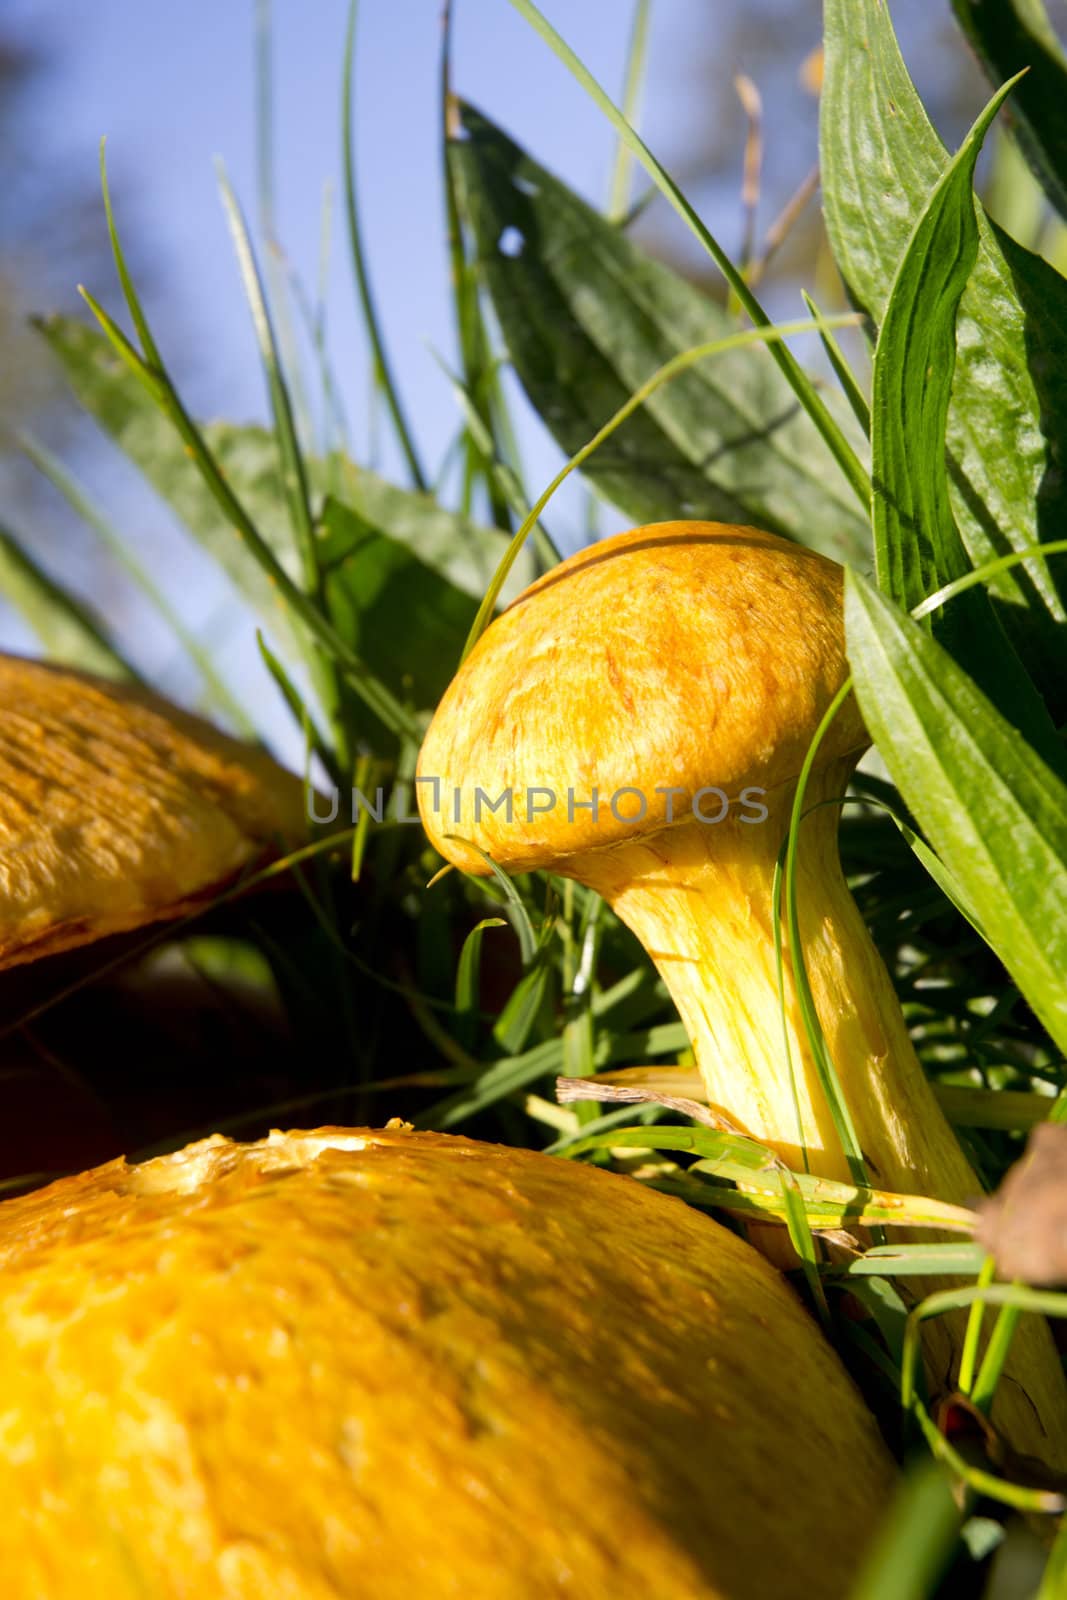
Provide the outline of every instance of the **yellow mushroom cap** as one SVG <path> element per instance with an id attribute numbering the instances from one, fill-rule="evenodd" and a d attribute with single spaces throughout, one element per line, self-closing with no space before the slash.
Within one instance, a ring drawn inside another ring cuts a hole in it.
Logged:
<path id="1" fill-rule="evenodd" d="M 810 550 L 754 528 L 699 522 L 672 522 L 636 529 L 582 550 L 533 584 L 488 628 L 444 695 L 428 731 L 419 759 L 419 805 L 429 839 L 447 859 L 475 874 L 490 870 L 471 843 L 512 871 L 554 865 L 579 852 L 657 830 L 686 817 L 700 789 L 719 789 L 735 803 L 747 787 L 774 788 L 796 777 L 817 724 L 847 675 L 842 608 L 842 567 Z M 852 701 L 823 743 L 822 763 L 869 742 Z M 490 808 L 505 789 L 514 797 L 512 807 Z M 705 818 L 716 802 L 703 801 Z"/>
<path id="2" fill-rule="evenodd" d="M 21 658 L 0 655 L 0 968 L 183 913 L 250 863 L 305 835 L 303 785 L 268 757 L 146 691 Z"/>
<path id="3" fill-rule="evenodd" d="M 756 1600 L 843 1596 L 893 1481 L 893 1469 L 872 1419 L 835 1356 L 784 1281 L 748 1245 L 698 1213 L 629 1179 L 544 1156 L 425 1132 L 322 1129 L 240 1146 L 216 1137 L 137 1167 L 118 1161 L 0 1207 L 0 1592 L 9 1600 L 195 1597 L 199 1600 L 541 1600 L 552 1593 L 590 1600 Z"/>

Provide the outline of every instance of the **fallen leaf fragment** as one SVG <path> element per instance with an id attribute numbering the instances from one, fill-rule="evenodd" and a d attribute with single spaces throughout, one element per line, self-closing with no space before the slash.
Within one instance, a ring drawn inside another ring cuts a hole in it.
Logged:
<path id="1" fill-rule="evenodd" d="M 1023 1157 L 1010 1169 L 996 1194 L 981 1203 L 976 1238 L 995 1258 L 999 1276 L 1008 1279 L 1018 1278 L 1033 1286 L 1067 1283 L 1067 1125 L 1045 1122 L 1032 1129 Z"/>

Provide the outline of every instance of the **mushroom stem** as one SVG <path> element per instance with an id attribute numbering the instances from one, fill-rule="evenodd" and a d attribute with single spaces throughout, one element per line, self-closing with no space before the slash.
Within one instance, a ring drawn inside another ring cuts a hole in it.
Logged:
<path id="1" fill-rule="evenodd" d="M 850 1174 L 806 1037 L 786 942 L 784 1019 L 793 1073 L 787 1066 L 775 955 L 772 893 L 775 868 L 788 829 L 795 789 L 790 783 L 764 798 L 767 819 L 753 822 L 733 811 L 717 825 L 691 818 L 659 833 L 576 856 L 561 869 L 600 892 L 645 947 L 664 979 L 686 1027 L 709 1099 L 797 1169 L 848 1182 Z M 980 1188 L 916 1060 L 899 1003 L 842 874 L 837 847 L 838 807 L 821 804 L 802 824 L 797 891 L 804 962 L 831 1058 L 836 1066 L 873 1186 L 924 1193 L 964 1205 Z M 806 796 L 812 805 L 842 796 L 853 764 L 849 758 L 813 774 Z"/>
<path id="2" fill-rule="evenodd" d="M 786 942 L 784 1019 L 792 1073 L 787 1062 L 774 944 L 773 885 L 776 863 L 788 830 L 796 786 L 790 783 L 763 797 L 769 815 L 761 822 L 747 822 L 733 811 L 718 825 L 690 818 L 658 833 L 575 855 L 557 869 L 598 891 L 641 941 L 668 986 L 690 1038 L 709 1101 L 797 1169 L 849 1182 L 850 1173 L 808 1044 Z M 811 777 L 805 799 L 816 808 L 803 822 L 798 852 L 797 894 L 803 959 L 824 1034 L 872 1185 L 892 1191 L 919 1193 L 956 1204 L 972 1204 L 981 1188 L 930 1088 L 914 1051 L 895 991 L 844 879 L 837 847 L 839 807 L 829 802 L 843 795 L 854 763 L 851 757 L 830 764 Z M 1067 1384 L 1046 1323 L 1022 1318 L 992 1416 L 1015 1447 L 1037 1454 L 1061 1470 L 1067 1467 Z M 927 1325 L 924 1339 L 930 1378 L 938 1390 L 953 1387 L 966 1318 L 958 1314 Z M 948 1284 L 923 1277 L 921 1294 Z"/>

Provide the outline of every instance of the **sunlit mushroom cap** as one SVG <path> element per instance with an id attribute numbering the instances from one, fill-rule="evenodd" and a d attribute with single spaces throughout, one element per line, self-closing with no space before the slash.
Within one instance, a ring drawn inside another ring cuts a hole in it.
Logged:
<path id="1" fill-rule="evenodd" d="M 303 837 L 302 783 L 267 757 L 149 693 L 25 659 L 0 656 L 0 968 L 184 912 L 258 858 Z"/>
<path id="2" fill-rule="evenodd" d="M 419 760 L 419 803 L 428 836 L 439 851 L 467 871 L 489 870 L 471 843 L 511 870 L 551 865 L 579 852 L 681 821 L 700 789 L 720 789 L 736 804 L 746 786 L 773 790 L 797 776 L 812 735 L 847 673 L 842 606 L 842 567 L 808 549 L 754 528 L 680 521 L 637 529 L 584 549 L 532 585 L 489 627 L 447 690 L 430 727 Z M 852 698 L 821 747 L 821 764 L 869 742 Z M 491 802 L 507 790 L 514 803 L 492 810 Z"/>
<path id="3" fill-rule="evenodd" d="M 874 1423 L 837 1358 L 785 1282 L 743 1241 L 680 1202 L 581 1164 L 436 1134 L 327 1128 L 240 1146 L 218 1137 L 136 1167 L 119 1161 L 0 1206 L 0 1591 L 7 1600 L 119 1600 L 147 1595 L 312 1600 L 515 1600 L 558 1594 L 604 1600 L 841 1600 L 895 1475 Z"/>

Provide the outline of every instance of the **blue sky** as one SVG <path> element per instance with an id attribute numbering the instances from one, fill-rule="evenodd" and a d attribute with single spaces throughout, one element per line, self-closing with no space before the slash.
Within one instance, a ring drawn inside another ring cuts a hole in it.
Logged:
<path id="1" fill-rule="evenodd" d="M 194 414 L 248 420 L 265 416 L 265 397 L 248 315 L 220 203 L 213 163 L 220 154 L 250 216 L 256 207 L 254 0 L 185 0 L 173 7 L 125 0 L 5 0 L 5 21 L 51 61 L 30 107 L 35 133 L 53 163 L 94 191 L 100 137 L 106 134 L 112 192 L 123 238 L 150 264 L 148 310 L 165 356 L 174 363 Z M 429 347 L 451 354 L 451 325 L 443 245 L 438 146 L 440 0 L 361 0 L 355 108 L 361 211 L 375 289 L 394 367 L 428 462 L 441 459 L 457 421 L 454 403 Z M 603 198 L 611 166 L 614 142 L 599 113 L 505 0 L 457 0 L 455 36 L 455 86 L 592 198 Z M 309 287 L 316 280 L 324 183 L 340 198 L 340 83 L 347 0 L 273 0 L 276 224 L 292 265 Z M 108 452 L 80 452 L 77 467 L 151 566 L 167 575 L 184 612 L 221 653 L 223 668 L 253 683 L 258 668 L 252 631 L 212 569 L 175 529 L 168 514 Z M 368 448 L 368 355 L 355 310 L 341 210 L 336 204 L 329 301 L 330 344 L 359 456 Z M 141 667 L 178 697 L 192 688 L 167 638 L 120 575 L 95 571 L 92 549 L 71 547 L 62 570 L 90 579 L 108 616 L 121 621 Z M 614 94 L 622 83 L 631 8 L 622 0 L 549 0 L 544 10 Z M 677 124 L 680 65 L 691 46 L 700 0 L 657 0 L 649 64 L 646 127 L 654 136 Z M 556 450 L 532 421 L 522 431 L 529 481 L 536 490 L 557 464 Z M 0 646 L 30 648 L 31 638 L 11 615 L 0 615 Z M 81 262 L 69 262 L 72 283 L 84 276 Z"/>
<path id="2" fill-rule="evenodd" d="M 97 139 L 106 133 L 113 194 L 126 235 L 144 235 L 161 269 L 160 295 L 152 307 L 164 339 L 170 322 L 179 334 L 189 396 L 199 413 L 262 414 L 263 400 L 249 327 L 216 188 L 212 159 L 220 154 L 249 212 L 255 209 L 253 0 L 190 0 L 171 6 L 112 0 L 7 0 L 14 17 L 33 18 L 29 35 L 54 41 L 59 61 L 39 108 L 43 135 L 88 184 L 96 183 Z M 425 347 L 447 347 L 450 335 L 437 162 L 439 0 L 362 0 L 356 105 L 361 200 L 372 270 L 392 353 L 431 456 L 445 445 L 452 418 L 448 391 Z M 505 0 L 458 0 L 456 28 L 456 87 L 592 196 L 602 192 L 610 168 L 612 139 L 600 115 Z M 323 183 L 339 180 L 339 101 L 346 0 L 274 0 L 278 232 L 305 283 L 315 280 Z M 554 0 L 544 10 L 613 91 L 622 79 L 629 7 L 625 0 Z M 679 51 L 691 38 L 699 0 L 657 0 L 648 100 L 651 125 L 677 100 Z M 338 213 L 332 274 L 331 341 L 354 413 L 364 408 L 365 349 L 353 311 L 345 240 Z"/>
<path id="3" fill-rule="evenodd" d="M 173 362 L 192 412 L 249 421 L 265 416 L 265 397 L 251 330 L 218 194 L 212 160 L 220 154 L 250 215 L 256 204 L 254 30 L 255 0 L 184 0 L 174 5 L 117 0 L 4 0 L 5 20 L 52 59 L 31 107 L 37 136 L 55 163 L 95 187 L 99 138 L 106 134 L 113 196 L 124 237 L 150 265 L 149 312 L 164 353 Z M 356 109 L 360 195 L 372 275 L 393 364 L 429 463 L 438 462 L 457 423 L 453 401 L 429 347 L 451 354 L 451 326 L 443 248 L 438 146 L 439 0 L 360 0 Z M 611 133 L 589 100 L 506 0 L 456 0 L 455 87 L 592 200 L 604 199 L 614 148 Z M 340 75 L 347 0 L 273 0 L 277 223 L 292 265 L 308 286 L 316 280 L 324 182 L 340 197 Z M 727 27 L 743 0 L 654 0 L 643 132 L 655 150 L 684 173 L 688 143 L 721 108 L 707 102 L 716 66 L 721 86 L 744 60 L 725 62 Z M 110 455 L 79 456 L 78 466 L 152 567 L 165 574 L 190 623 L 206 631 L 225 669 L 252 686 L 258 670 L 252 628 L 203 557 L 181 540 L 168 515 Z M 781 31 L 777 60 L 764 64 L 771 171 L 786 192 L 814 160 L 814 107 L 795 91 L 797 66 L 818 38 L 818 8 L 801 0 L 760 0 L 759 15 Z M 355 312 L 341 210 L 336 205 L 329 303 L 330 345 L 359 457 L 367 459 L 368 355 Z M 542 0 L 544 10 L 613 95 L 622 84 L 631 0 Z M 140 664 L 170 692 L 183 697 L 192 686 L 172 647 L 124 580 L 110 572 L 99 581 L 101 606 L 124 625 Z M 695 196 L 728 249 L 739 242 L 738 169 Z M 521 430 L 529 486 L 536 492 L 555 468 L 559 456 L 531 418 Z M 930 7 L 898 0 L 893 13 L 907 35 L 922 31 Z M 28 648 L 28 637 L 12 618 L 0 613 L 0 646 Z M 566 503 L 553 524 L 568 544 L 577 536 L 577 505 L 569 536 Z M 82 574 L 97 559 L 85 548 L 69 569 Z M 604 533 L 624 524 L 609 510 L 600 521 Z M 739 162 L 743 122 L 733 103 Z M 80 262 L 69 262 L 72 283 L 83 276 Z M 681 229 L 663 210 L 658 225 Z M 791 298 L 778 312 L 801 313 Z"/>

